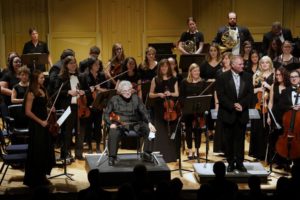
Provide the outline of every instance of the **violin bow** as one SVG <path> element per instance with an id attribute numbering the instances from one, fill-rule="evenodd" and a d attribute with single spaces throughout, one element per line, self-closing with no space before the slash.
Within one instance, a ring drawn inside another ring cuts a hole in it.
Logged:
<path id="1" fill-rule="evenodd" d="M 109 82 L 109 81 L 114 79 L 115 78 L 120 76 L 128 72 L 128 70 L 125 71 L 119 74 L 104 81 L 100 83 L 95 85 L 94 87 L 103 85 L 104 83 Z"/>
<path id="2" fill-rule="evenodd" d="M 62 88 L 64 84 L 65 83 L 62 83 L 58 91 L 54 101 L 52 105 L 49 113 L 48 114 L 46 122 L 47 121 L 48 121 L 52 111 L 53 111 L 54 107 L 55 104 L 57 100 Z"/>
<path id="3" fill-rule="evenodd" d="M 199 95 L 199 96 L 204 94 L 213 84 L 214 83 L 216 82 L 214 81 L 210 82 L 210 83 Z"/>

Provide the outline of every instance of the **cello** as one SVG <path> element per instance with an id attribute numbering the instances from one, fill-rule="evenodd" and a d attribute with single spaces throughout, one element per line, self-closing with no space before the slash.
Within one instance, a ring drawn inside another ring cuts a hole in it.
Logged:
<path id="1" fill-rule="evenodd" d="M 279 136 L 279 137 L 276 144 L 276 150 L 279 155 L 285 158 L 293 160 L 299 158 L 300 158 L 300 122 L 299 124 L 300 118 L 300 112 L 296 110 L 292 109 L 284 113 L 283 118 L 283 124 L 284 130 L 283 135 Z M 300 87 L 298 86 L 296 90 L 296 94 L 295 103 L 294 105 L 297 105 L 298 103 L 300 91 Z M 299 123 L 294 123 L 297 122 Z"/>

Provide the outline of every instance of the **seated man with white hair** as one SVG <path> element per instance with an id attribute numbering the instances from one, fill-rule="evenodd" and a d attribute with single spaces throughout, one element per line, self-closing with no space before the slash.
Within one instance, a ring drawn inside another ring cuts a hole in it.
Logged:
<path id="1" fill-rule="evenodd" d="M 118 95 L 113 96 L 109 101 L 107 106 L 104 112 L 104 120 L 110 128 L 108 137 L 109 165 L 112 166 L 115 164 L 118 148 L 119 141 L 121 136 L 134 131 L 144 137 L 144 152 L 142 156 L 145 160 L 151 158 L 152 146 L 151 142 L 155 135 L 156 130 L 150 121 L 150 117 L 146 108 L 141 99 L 137 95 L 132 88 L 132 84 L 128 81 L 121 81 L 118 86 L 117 91 L 118 91 Z"/>

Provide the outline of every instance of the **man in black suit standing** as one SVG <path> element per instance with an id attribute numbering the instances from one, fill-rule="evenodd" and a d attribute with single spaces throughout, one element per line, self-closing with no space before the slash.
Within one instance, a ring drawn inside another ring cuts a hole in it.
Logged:
<path id="1" fill-rule="evenodd" d="M 242 172 L 246 172 L 247 171 L 243 164 L 244 158 L 244 145 L 246 126 L 249 120 L 248 110 L 253 94 L 252 76 L 247 72 L 243 72 L 244 65 L 242 57 L 238 56 L 233 56 L 231 60 L 231 70 L 225 72 L 217 78 L 216 87 L 217 94 L 219 98 L 219 103 L 218 118 L 222 121 L 224 129 L 224 134 L 226 155 L 228 164 L 227 172 L 233 172 L 234 168 Z"/>
<path id="2" fill-rule="evenodd" d="M 264 34 L 262 44 L 263 52 L 266 54 L 269 47 L 273 39 L 279 39 L 281 42 L 282 43 L 286 40 L 293 42 L 293 37 L 290 29 L 284 28 L 283 29 L 281 23 L 277 21 L 278 22 L 273 22 L 271 31 L 268 32 Z"/>
<path id="3" fill-rule="evenodd" d="M 230 51 L 234 55 L 239 55 L 241 51 L 241 48 L 245 41 L 248 41 L 252 43 L 254 42 L 253 38 L 248 28 L 239 26 L 237 24 L 237 16 L 235 12 L 229 12 L 228 15 L 228 25 L 220 27 L 218 31 L 216 36 L 212 42 L 217 43 L 221 46 L 222 50 L 224 47 L 225 51 Z M 228 38 L 228 40 L 224 41 L 222 41 L 222 36 L 224 40 L 224 38 Z M 234 43 L 231 42 L 235 41 L 234 42 Z M 223 36 L 226 35 L 225 37 Z M 234 44 L 236 45 L 231 45 Z"/>

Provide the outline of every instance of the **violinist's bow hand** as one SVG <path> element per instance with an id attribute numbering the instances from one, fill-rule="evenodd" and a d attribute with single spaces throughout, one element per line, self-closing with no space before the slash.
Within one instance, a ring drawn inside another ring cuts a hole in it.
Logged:
<path id="1" fill-rule="evenodd" d="M 171 96 L 171 92 L 170 91 L 166 91 L 165 93 L 164 91 L 165 96 Z"/>
<path id="2" fill-rule="evenodd" d="M 292 108 L 297 111 L 300 110 L 300 105 L 294 105 Z"/>
<path id="3" fill-rule="evenodd" d="M 41 123 L 40 123 L 42 127 L 46 127 L 48 124 L 47 120 L 43 120 L 45 121 L 41 121 Z"/>
<path id="4" fill-rule="evenodd" d="M 90 86 L 91 93 L 92 92 L 94 92 L 96 88 L 95 86 Z"/>
<path id="5" fill-rule="evenodd" d="M 156 131 L 156 129 L 150 121 L 148 124 L 148 126 L 150 130 L 150 131 L 155 133 Z"/>

